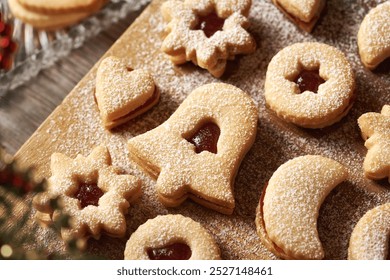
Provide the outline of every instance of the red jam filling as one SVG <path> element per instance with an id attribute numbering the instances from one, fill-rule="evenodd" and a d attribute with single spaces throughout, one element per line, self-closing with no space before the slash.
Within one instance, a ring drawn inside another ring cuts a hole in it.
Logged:
<path id="1" fill-rule="evenodd" d="M 191 256 L 192 252 L 189 246 L 183 243 L 175 243 L 165 247 L 159 248 L 151 248 L 147 250 L 147 253 L 149 257 L 149 259 L 154 260 L 188 260 Z"/>
<path id="2" fill-rule="evenodd" d="M 198 131 L 196 131 L 194 135 L 187 139 L 187 141 L 188 141 L 194 145 L 196 149 L 195 148 L 196 153 L 200 153 L 203 151 L 208 151 L 215 154 L 217 153 L 217 145 L 220 134 L 220 129 L 216 124 L 212 123 L 207 123 L 201 127 Z"/>
<path id="3" fill-rule="evenodd" d="M 305 91 L 310 91 L 316 93 L 318 92 L 318 86 L 326 82 L 325 81 L 319 74 L 319 70 L 303 70 L 294 81 L 299 87 L 301 94 Z"/>
<path id="4" fill-rule="evenodd" d="M 80 202 L 82 208 L 84 208 L 90 205 L 97 206 L 100 198 L 104 194 L 102 190 L 95 184 L 80 184 L 78 191 L 75 193 L 74 197 L 78 199 Z"/>
<path id="5" fill-rule="evenodd" d="M 199 16 L 198 19 L 198 23 L 196 27 L 195 26 L 195 30 L 202 30 L 206 36 L 207 37 L 209 38 L 214 35 L 217 31 L 221 31 L 223 27 L 225 20 L 221 18 L 218 17 L 215 13 L 211 13 L 211 14 L 204 16 Z"/>

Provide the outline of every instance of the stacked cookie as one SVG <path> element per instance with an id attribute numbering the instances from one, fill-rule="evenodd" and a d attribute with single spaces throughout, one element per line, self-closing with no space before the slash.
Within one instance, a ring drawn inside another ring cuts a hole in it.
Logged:
<path id="1" fill-rule="evenodd" d="M 8 0 L 9 5 L 13 15 L 25 23 L 29 24 L 38 29 L 47 30 L 54 30 L 70 26 L 78 22 L 96 12 L 108 1 L 106 0 L 60 0 L 56 1 L 34 0 Z"/>

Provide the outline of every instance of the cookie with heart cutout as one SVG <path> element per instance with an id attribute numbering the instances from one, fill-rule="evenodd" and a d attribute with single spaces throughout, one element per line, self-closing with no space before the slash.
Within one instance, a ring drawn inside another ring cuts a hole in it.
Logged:
<path id="1" fill-rule="evenodd" d="M 125 260 L 216 260 L 220 259 L 220 251 L 214 239 L 211 235 L 200 223 L 196 222 L 190 218 L 179 215 L 161 215 L 147 221 L 138 228 L 131 236 L 126 245 L 124 256 Z"/>
<path id="2" fill-rule="evenodd" d="M 102 120 L 106 128 L 110 129 L 126 122 L 147 111 L 157 103 L 160 96 L 160 92 L 155 86 L 154 80 L 148 71 L 140 69 L 133 70 L 126 65 L 124 61 L 116 57 L 111 56 L 104 59 L 100 64 L 97 72 L 95 96 Z"/>

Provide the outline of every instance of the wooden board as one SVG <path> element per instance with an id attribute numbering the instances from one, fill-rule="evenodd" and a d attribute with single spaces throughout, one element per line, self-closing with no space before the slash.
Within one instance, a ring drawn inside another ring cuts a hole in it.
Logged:
<path id="1" fill-rule="evenodd" d="M 337 187 L 328 197 L 321 208 L 318 225 L 320 236 L 328 259 L 345 259 L 350 235 L 354 225 L 367 210 L 377 205 L 390 201 L 390 188 L 387 182 L 373 182 L 363 177 L 362 164 L 366 151 L 356 120 L 361 114 L 371 111 L 379 112 L 383 104 L 390 104 L 389 90 L 390 85 L 388 61 L 371 73 L 362 66 L 357 53 L 356 36 L 361 21 L 372 5 L 333 0 L 328 2 L 326 12 L 311 35 L 301 32 L 278 11 L 270 1 L 254 1 L 250 13 L 251 31 L 257 42 L 257 50 L 254 54 L 240 57 L 229 63 L 227 71 L 221 79 L 215 79 L 207 72 L 189 63 L 175 68 L 160 50 L 165 25 L 159 11 L 162 0 L 155 0 L 150 5 L 104 56 L 113 55 L 126 59 L 132 68 L 144 68 L 150 70 L 161 92 L 161 99 L 158 105 L 145 114 L 110 132 L 103 128 L 93 96 L 97 63 L 16 154 L 23 166 L 35 166 L 38 178 L 47 178 L 50 174 L 50 157 L 53 152 L 61 152 L 71 157 L 81 154 L 86 155 L 98 144 L 107 145 L 112 155 L 114 164 L 143 179 L 143 194 L 137 203 L 131 206 L 127 218 L 127 236 L 123 239 L 103 237 L 98 241 L 89 240 L 87 252 L 110 259 L 122 259 L 126 241 L 134 230 L 148 219 L 160 214 L 180 213 L 199 222 L 213 234 L 220 248 L 224 259 L 271 259 L 276 258 L 264 248 L 257 236 L 254 221 L 256 207 L 263 187 L 277 167 L 289 159 L 306 154 L 320 154 L 344 163 L 350 173 L 348 181 Z M 230 83 L 244 90 L 253 98 L 259 109 L 259 120 L 257 138 L 252 148 L 243 161 L 235 183 L 236 208 L 232 216 L 223 215 L 188 201 L 176 208 L 165 208 L 158 201 L 155 190 L 155 182 L 130 161 L 126 145 L 128 139 L 152 129 L 166 120 L 191 91 L 200 85 L 217 81 Z M 313 41 L 324 42 L 337 47 L 346 54 L 355 71 L 357 86 L 356 92 L 357 98 L 351 111 L 342 121 L 328 128 L 317 130 L 302 129 L 282 121 L 265 107 L 263 92 L 265 74 L 269 61 L 280 49 L 294 42 Z M 43 228 L 36 233 L 41 243 L 51 251 L 63 250 L 62 243 L 53 237 L 53 231 Z"/>

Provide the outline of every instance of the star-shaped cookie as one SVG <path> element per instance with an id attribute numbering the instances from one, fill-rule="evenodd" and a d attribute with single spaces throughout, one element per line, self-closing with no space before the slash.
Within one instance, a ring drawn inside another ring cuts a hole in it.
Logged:
<path id="1" fill-rule="evenodd" d="M 137 198 L 141 190 L 141 182 L 135 177 L 130 175 L 120 174 L 119 170 L 111 165 L 111 158 L 107 147 L 97 146 L 87 158 L 79 154 L 75 159 L 70 158 L 63 154 L 59 153 L 54 153 L 51 158 L 51 167 L 52 175 L 48 180 L 48 188 L 45 192 L 34 197 L 33 203 L 38 212 L 38 218 L 49 215 L 55 221 L 59 216 L 59 211 L 51 209 L 50 200 L 53 198 L 59 197 L 62 202 L 63 206 L 62 210 L 71 217 L 70 228 L 62 228 L 61 232 L 63 239 L 74 238 L 85 240 L 89 237 L 99 238 L 102 232 L 115 237 L 120 237 L 124 236 L 126 229 L 126 223 L 124 215 L 130 205 L 129 202 Z"/>
<path id="2" fill-rule="evenodd" d="M 188 61 L 191 61 L 202 68 L 207 69 L 214 77 L 220 77 L 225 71 L 227 60 L 232 60 L 237 54 L 248 54 L 254 52 L 256 45 L 254 39 L 246 30 L 249 26 L 249 22 L 247 18 L 251 4 L 250 0 L 233 1 L 231 0 L 210 0 L 200 1 L 190 0 L 180 1 L 173 0 L 165 2 L 162 6 L 162 14 L 166 22 L 168 22 L 167 30 L 168 34 L 162 44 L 162 50 L 168 55 L 174 64 L 182 64 Z"/>
<path id="3" fill-rule="evenodd" d="M 365 145 L 368 150 L 363 166 L 366 177 L 373 179 L 382 179 L 389 176 L 389 183 L 390 181 L 390 105 L 385 105 L 382 109 L 381 113 L 376 113 L 372 112 L 364 114 L 358 119 L 358 123 L 361 130 L 362 136 L 366 141 Z"/>

